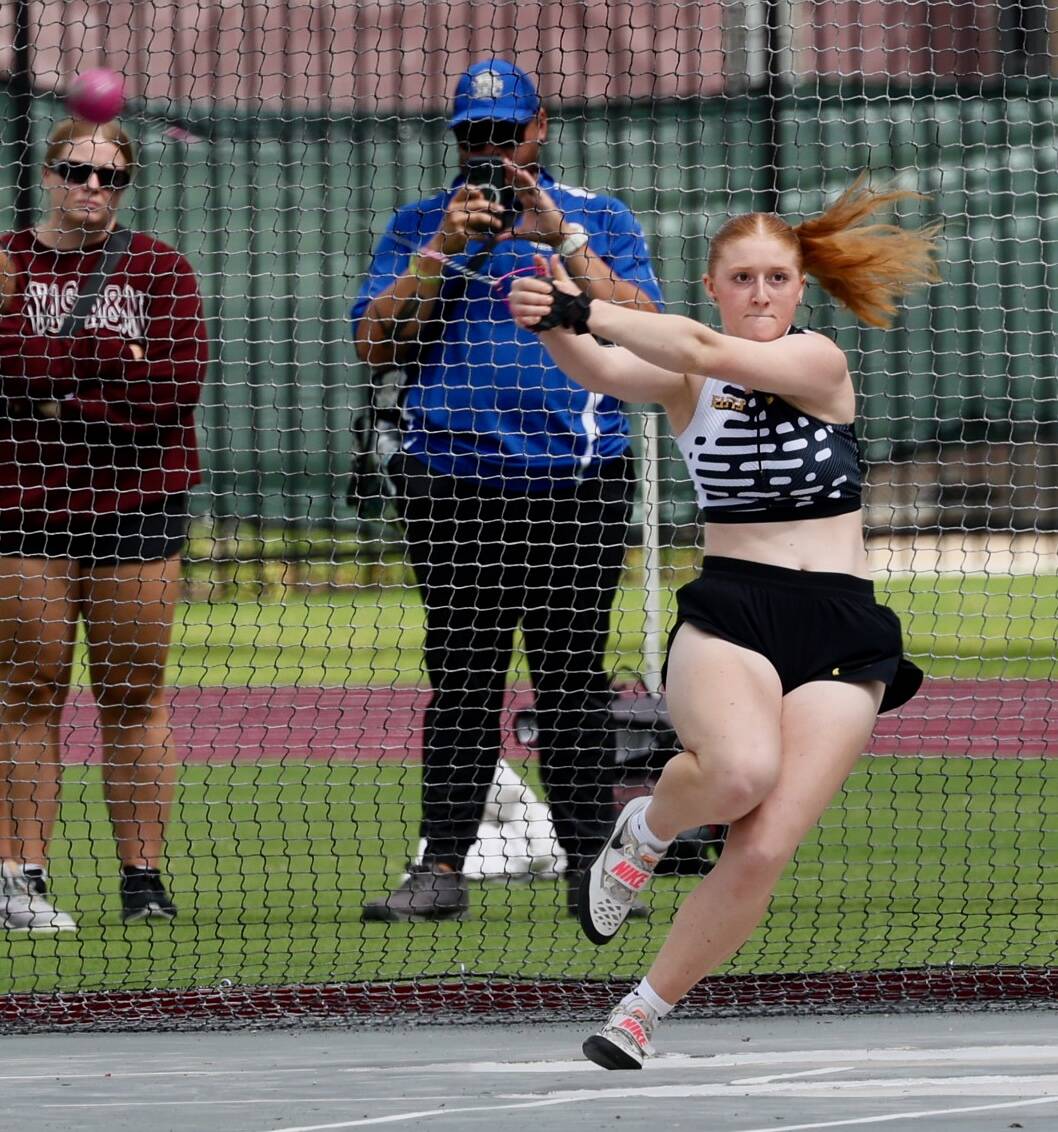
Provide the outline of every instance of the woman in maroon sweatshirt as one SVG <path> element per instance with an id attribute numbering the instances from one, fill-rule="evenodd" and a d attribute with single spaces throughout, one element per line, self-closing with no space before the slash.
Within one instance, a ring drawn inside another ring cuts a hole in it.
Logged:
<path id="1" fill-rule="evenodd" d="M 75 930 L 73 917 L 56 909 L 47 894 L 48 843 L 57 813 L 60 782 L 60 714 L 69 691 L 76 626 L 83 621 L 91 682 L 98 707 L 106 798 L 117 844 L 124 922 L 176 915 L 159 873 L 176 772 L 164 677 L 187 529 L 188 491 L 200 478 L 193 416 L 206 370 L 209 350 L 196 279 L 189 262 L 169 246 L 139 231 L 107 279 L 91 312 L 71 337 L 59 333 L 81 290 L 99 264 L 136 165 L 134 148 L 116 121 L 99 126 L 67 119 L 49 137 L 42 179 L 46 211 L 37 227 L 0 237 L 14 285 L 0 312 L 0 858 L 0 926 L 12 931 L 50 932 Z"/>

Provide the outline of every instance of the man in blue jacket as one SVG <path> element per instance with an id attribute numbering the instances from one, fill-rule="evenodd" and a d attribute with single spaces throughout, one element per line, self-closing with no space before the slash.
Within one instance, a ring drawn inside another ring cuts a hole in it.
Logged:
<path id="1" fill-rule="evenodd" d="M 578 874 L 598 852 L 613 823 L 613 742 L 608 723 L 609 682 L 603 666 L 610 616 L 622 569 L 635 482 L 622 403 L 584 391 L 555 367 L 535 336 L 514 326 L 504 299 L 510 275 L 532 269 L 534 254 L 559 255 L 586 295 L 657 310 L 662 299 L 640 225 L 626 205 L 608 196 L 558 183 L 539 163 L 549 121 L 530 77 L 508 61 L 492 59 L 474 64 L 458 81 L 451 120 L 461 171 L 448 190 L 398 209 L 375 250 L 368 276 L 350 313 L 358 354 L 371 367 L 405 370 L 401 451 L 390 462 L 412 563 L 427 612 L 425 663 L 433 691 L 424 722 L 422 825 L 426 853 L 401 886 L 362 909 L 365 920 L 441 919 L 465 914 L 469 899 L 461 868 L 476 833 L 501 749 L 501 713 L 516 628 L 521 628 L 536 700 L 541 774 L 558 839 L 568 855 L 567 909 L 574 914 Z"/>

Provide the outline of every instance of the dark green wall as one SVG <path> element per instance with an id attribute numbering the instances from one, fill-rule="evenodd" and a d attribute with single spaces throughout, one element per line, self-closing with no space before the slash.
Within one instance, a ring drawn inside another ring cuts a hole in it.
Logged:
<path id="1" fill-rule="evenodd" d="M 364 377 L 350 346 L 345 316 L 373 240 L 397 203 L 434 191 L 451 176 L 442 118 L 373 120 L 355 117 L 214 115 L 195 107 L 183 121 L 203 140 L 176 141 L 156 113 L 128 120 L 142 143 L 144 169 L 126 218 L 182 248 L 201 272 L 217 347 L 201 418 L 214 514 L 346 522 L 353 519 L 344 501 L 349 423 Z M 943 283 L 914 298 L 894 331 L 865 330 L 813 294 L 811 324 L 835 328 L 859 376 L 868 458 L 880 462 L 916 443 L 970 441 L 1008 431 L 1010 422 L 1056 421 L 1054 313 L 1058 230 L 1058 148 L 1053 91 L 1046 84 L 999 96 L 851 90 L 787 97 L 779 106 L 780 210 L 791 219 L 816 211 L 864 168 L 931 197 L 903 212 L 918 221 L 943 220 Z M 708 318 L 700 287 L 707 238 L 730 212 L 765 205 L 770 166 L 766 105 L 747 98 L 714 101 L 554 108 L 547 162 L 560 179 L 614 192 L 636 209 L 649 236 L 671 310 Z M 671 454 L 665 466 L 673 518 L 689 511 L 683 475 Z M 0 175 L 10 186 L 18 153 L 8 126 Z M 59 112 L 54 102 L 39 100 L 37 125 L 41 137 Z"/>

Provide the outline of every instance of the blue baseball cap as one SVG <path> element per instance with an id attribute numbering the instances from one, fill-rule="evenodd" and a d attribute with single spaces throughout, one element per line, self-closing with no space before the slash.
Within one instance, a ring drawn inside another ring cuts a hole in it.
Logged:
<path id="1" fill-rule="evenodd" d="M 504 60 L 493 59 L 475 63 L 459 79 L 454 96 L 452 116 L 448 123 L 449 129 L 468 121 L 488 120 L 526 122 L 535 117 L 540 108 L 540 100 L 532 80 L 520 68 Z"/>

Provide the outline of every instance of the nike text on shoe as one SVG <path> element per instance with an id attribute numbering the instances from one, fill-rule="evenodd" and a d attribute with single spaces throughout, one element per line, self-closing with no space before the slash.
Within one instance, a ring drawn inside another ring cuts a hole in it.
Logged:
<path id="1" fill-rule="evenodd" d="M 628 829 L 631 818 L 650 804 L 650 798 L 645 796 L 631 800 L 619 816 L 608 844 L 582 876 L 579 897 L 579 914 L 581 926 L 588 939 L 599 945 L 609 942 L 632 912 L 637 903 L 636 897 L 650 881 L 661 855 L 636 842 Z"/>
<path id="2" fill-rule="evenodd" d="M 469 909 L 469 892 L 465 877 L 461 872 L 449 871 L 427 864 L 412 864 L 405 882 L 383 899 L 368 902 L 363 906 L 361 918 L 365 921 L 391 922 L 446 919 L 462 917 Z"/>
<path id="3" fill-rule="evenodd" d="M 158 869 L 129 866 L 124 866 L 121 871 L 122 920 L 126 925 L 152 919 L 171 921 L 176 918 L 177 910 L 164 886 Z"/>
<path id="4" fill-rule="evenodd" d="M 601 1031 L 585 1040 L 581 1048 L 588 1059 L 608 1070 L 642 1070 L 644 1060 L 656 1052 L 651 1042 L 655 1021 L 654 1014 L 646 1003 L 638 999 L 617 1004 Z"/>
<path id="5" fill-rule="evenodd" d="M 62 932 L 75 932 L 78 926 L 72 917 L 56 908 L 48 899 L 46 893 L 46 877 L 42 870 L 32 878 L 27 877 L 24 867 L 14 861 L 5 861 L 0 868 L 0 927 L 11 932 L 23 932 L 35 934 L 54 934 Z"/>

